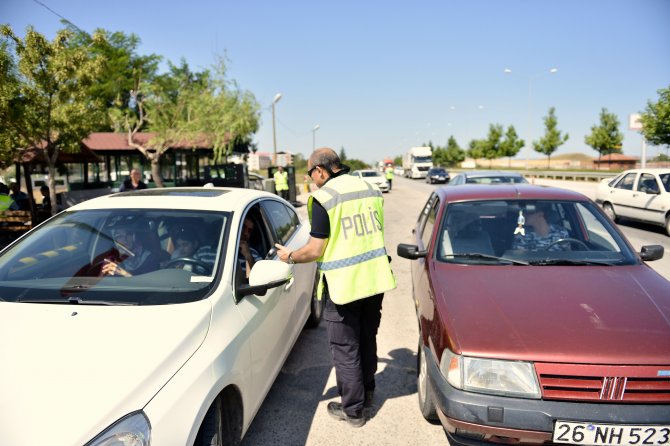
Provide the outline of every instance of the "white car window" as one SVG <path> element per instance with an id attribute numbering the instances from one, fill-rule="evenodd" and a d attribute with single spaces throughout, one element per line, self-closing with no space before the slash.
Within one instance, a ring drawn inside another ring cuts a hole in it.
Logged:
<path id="1" fill-rule="evenodd" d="M 657 182 L 653 174 L 646 173 L 642 173 L 639 180 L 637 190 L 646 193 L 654 194 L 658 194 L 660 190 Z"/>
<path id="2" fill-rule="evenodd" d="M 635 181 L 636 173 L 628 173 L 619 180 L 614 187 L 618 189 L 633 190 L 633 186 Z"/>

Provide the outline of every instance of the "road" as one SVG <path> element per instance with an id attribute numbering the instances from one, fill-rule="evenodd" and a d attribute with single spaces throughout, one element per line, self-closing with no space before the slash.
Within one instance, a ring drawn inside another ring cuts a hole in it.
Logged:
<path id="1" fill-rule="evenodd" d="M 397 243 L 411 242 L 411 230 L 422 207 L 434 186 L 419 180 L 410 180 L 395 176 L 392 193 L 385 194 L 386 248 L 394 257 L 392 265 L 398 284 L 397 289 L 385 295 L 378 341 L 379 366 L 374 406 L 369 413 L 369 421 L 363 428 L 354 429 L 329 417 L 326 412 L 327 402 L 338 401 L 334 373 L 328 351 L 325 326 L 303 332 L 252 424 L 243 442 L 245 446 L 273 444 L 290 445 L 337 445 L 341 444 L 372 445 L 447 444 L 447 440 L 440 425 L 430 424 L 424 420 L 419 411 L 416 392 L 416 354 L 418 335 L 414 307 L 411 299 L 410 262 L 395 255 Z M 621 227 L 637 250 L 644 244 L 662 244 L 669 250 L 670 238 L 665 236 L 660 228 L 626 225 Z M 560 182 L 560 186 L 579 191 L 591 197 L 596 185 L 571 182 Z M 649 263 L 666 277 L 670 278 L 670 252 L 665 259 Z M 557 183 L 552 180 L 537 180 L 538 184 Z M 306 217 L 306 206 L 298 208 L 302 216 Z M 306 195 L 301 195 L 299 201 L 306 202 Z"/>

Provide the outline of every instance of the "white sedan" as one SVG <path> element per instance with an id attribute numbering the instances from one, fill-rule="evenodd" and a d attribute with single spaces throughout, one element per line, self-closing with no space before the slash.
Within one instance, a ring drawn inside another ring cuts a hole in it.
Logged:
<path id="1" fill-rule="evenodd" d="M 388 182 L 384 176 L 379 172 L 375 170 L 371 169 L 364 169 L 362 170 L 356 170 L 350 173 L 351 175 L 359 177 L 367 182 L 376 186 L 383 192 L 389 192 L 390 186 Z"/>
<path id="2" fill-rule="evenodd" d="M 670 169 L 664 168 L 656 168 L 652 169 L 634 169 L 625 171 L 615 177 L 602 180 L 598 185 L 596 192 L 596 202 L 600 204 L 611 219 L 615 221 L 620 217 L 659 225 L 664 227 L 668 235 L 670 235 Z"/>
<path id="3" fill-rule="evenodd" d="M 155 445 L 168 446 L 237 444 L 243 437 L 303 327 L 318 325 L 323 308 L 314 296 L 315 264 L 288 265 L 276 259 L 274 242 L 296 249 L 307 242 L 309 227 L 301 223 L 292 205 L 275 195 L 250 189 L 204 188 L 167 188 L 113 194 L 81 203 L 40 225 L 0 253 L 0 357 L 3 365 L 0 369 L 0 437 L 6 445 Z M 243 244 L 256 262 L 246 275 L 246 258 L 238 253 Z"/>

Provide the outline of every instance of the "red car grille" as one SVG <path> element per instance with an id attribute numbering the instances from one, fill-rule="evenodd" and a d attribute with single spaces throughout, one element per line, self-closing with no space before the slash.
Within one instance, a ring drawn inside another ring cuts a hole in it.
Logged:
<path id="1" fill-rule="evenodd" d="M 540 363 L 534 363 L 542 390 L 543 398 L 549 400 L 571 400 L 610 403 L 614 402 L 633 403 L 670 403 L 670 366 L 610 366 Z"/>

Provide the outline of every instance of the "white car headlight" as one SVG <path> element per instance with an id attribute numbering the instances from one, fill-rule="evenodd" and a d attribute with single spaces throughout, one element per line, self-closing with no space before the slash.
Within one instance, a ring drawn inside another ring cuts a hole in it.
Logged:
<path id="1" fill-rule="evenodd" d="M 454 387 L 463 390 L 481 393 L 501 395 L 515 397 L 539 399 L 541 394 L 538 382 L 532 364 L 528 362 L 499 360 L 467 357 L 455 354 L 446 348 L 440 362 L 440 370 L 449 383 Z"/>
<path id="2" fill-rule="evenodd" d="M 113 424 L 87 444 L 86 446 L 149 446 L 151 429 L 149 422 L 143 412 L 136 412 L 126 416 Z"/>

